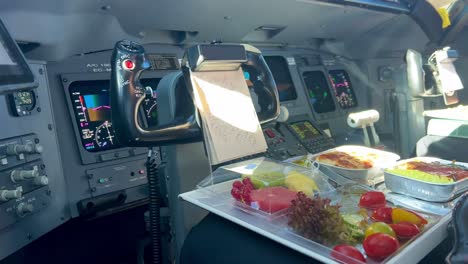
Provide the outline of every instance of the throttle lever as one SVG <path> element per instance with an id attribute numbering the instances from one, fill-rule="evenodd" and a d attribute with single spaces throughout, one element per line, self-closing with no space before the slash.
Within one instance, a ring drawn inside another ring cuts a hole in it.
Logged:
<path id="1" fill-rule="evenodd" d="M 150 64 L 145 55 L 144 47 L 135 42 L 127 40 L 123 40 L 116 43 L 111 60 L 111 80 L 110 93 L 112 116 L 112 122 L 116 132 L 116 135 L 120 143 L 126 146 L 150 146 L 168 144 L 186 143 L 194 141 L 198 139 L 200 135 L 200 130 L 195 120 L 194 114 L 185 119 L 181 121 L 149 128 L 143 128 L 138 121 L 138 110 L 146 95 L 146 91 L 142 86 L 140 82 L 140 77 L 143 72 L 150 68 Z M 196 109 L 190 109 L 194 113 Z"/>

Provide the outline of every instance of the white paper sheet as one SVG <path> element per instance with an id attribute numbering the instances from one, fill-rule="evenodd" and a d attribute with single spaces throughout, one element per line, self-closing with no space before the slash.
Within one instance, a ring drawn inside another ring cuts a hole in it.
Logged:
<path id="1" fill-rule="evenodd" d="M 195 102 L 199 110 L 203 123 L 205 142 L 210 161 L 213 165 L 250 155 L 265 152 L 267 147 L 249 91 L 244 79 L 242 69 L 235 71 L 199 72 L 192 72 L 191 77 L 192 84 L 194 91 Z"/>
<path id="2" fill-rule="evenodd" d="M 442 88 L 445 93 L 449 93 L 458 90 L 463 89 L 463 85 L 459 76 L 451 60 L 446 58 L 446 52 L 440 51 L 436 52 L 436 56 L 437 66 Z"/>

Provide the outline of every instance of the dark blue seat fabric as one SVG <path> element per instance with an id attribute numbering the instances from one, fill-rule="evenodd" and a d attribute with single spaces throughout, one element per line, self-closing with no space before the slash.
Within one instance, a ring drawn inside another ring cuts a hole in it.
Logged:
<path id="1" fill-rule="evenodd" d="M 461 162 L 468 162 L 468 139 L 449 137 L 433 136 L 429 135 L 422 138 L 417 142 L 416 153 L 417 156 L 424 156 L 435 157 L 447 160 L 455 160 Z"/>

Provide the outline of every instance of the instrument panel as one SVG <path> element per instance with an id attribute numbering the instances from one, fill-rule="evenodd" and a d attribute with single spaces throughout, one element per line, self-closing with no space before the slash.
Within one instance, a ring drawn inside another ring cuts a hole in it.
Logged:
<path id="1" fill-rule="evenodd" d="M 297 94 L 291 75 L 289 71 L 287 62 L 285 58 L 281 56 L 264 56 L 264 58 L 271 71 L 277 87 L 280 102 L 295 100 L 297 99 Z"/>
<path id="2" fill-rule="evenodd" d="M 326 79 L 325 74 L 321 71 L 308 71 L 304 72 L 302 76 L 306 87 L 306 91 L 309 101 L 312 106 L 313 110 L 317 113 L 321 114 L 335 111 L 336 107 Z"/>
<path id="3" fill-rule="evenodd" d="M 352 108 L 357 106 L 357 99 L 348 74 L 345 70 L 330 70 L 329 74 L 332 86 L 336 100 L 342 109 L 347 109 Z"/>
<path id="4" fill-rule="evenodd" d="M 97 152 L 114 149 L 122 147 L 116 138 L 114 129 L 111 120 L 111 114 L 109 88 L 110 84 L 108 80 L 95 80 L 91 81 L 77 81 L 70 84 L 69 89 L 69 95 L 71 100 L 74 113 L 74 118 L 79 131 L 82 145 L 85 150 L 89 152 Z M 140 121 L 145 128 L 157 124 L 157 96 L 155 91 L 154 93 L 146 97 L 142 104 L 140 111 Z M 143 87 L 150 86 L 154 92 L 160 79 L 146 79 L 142 83 Z"/>

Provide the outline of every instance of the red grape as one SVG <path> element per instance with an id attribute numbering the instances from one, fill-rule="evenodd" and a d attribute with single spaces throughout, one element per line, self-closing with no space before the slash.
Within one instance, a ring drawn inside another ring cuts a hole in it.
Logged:
<path id="1" fill-rule="evenodd" d="M 238 181 L 234 181 L 232 186 L 234 187 L 232 188 L 241 189 L 243 186 L 242 182 Z"/>
<path id="2" fill-rule="evenodd" d="M 247 188 L 244 188 L 242 191 L 241 197 L 245 204 L 250 205 L 251 201 L 251 190 Z"/>
<path id="3" fill-rule="evenodd" d="M 247 186 L 252 187 L 252 189 L 254 189 L 253 186 L 254 187 L 252 182 L 251 182 L 250 178 L 244 178 L 242 181 L 243 184 Z"/>
<path id="4" fill-rule="evenodd" d="M 242 194 L 241 190 L 237 188 L 233 188 L 231 191 L 231 194 L 235 199 L 240 201 L 241 200 L 241 196 Z"/>

